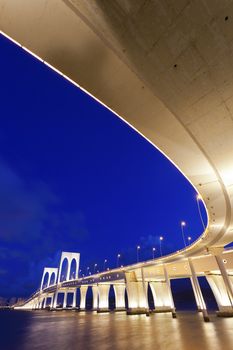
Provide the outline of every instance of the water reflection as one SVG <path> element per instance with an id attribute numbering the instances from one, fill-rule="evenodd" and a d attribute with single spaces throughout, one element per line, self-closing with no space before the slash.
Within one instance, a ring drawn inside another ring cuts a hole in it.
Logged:
<path id="1" fill-rule="evenodd" d="M 221 319 L 211 314 L 211 323 L 203 323 L 201 314 L 184 312 L 178 314 L 178 319 L 172 319 L 171 314 L 154 314 L 149 317 L 143 315 L 137 316 L 127 316 L 124 312 L 105 314 L 100 314 L 88 312 L 61 311 L 55 312 L 38 311 L 30 312 L 9 311 L 7 312 L 0 312 L 1 338 L 0 350 L 34 350 L 38 349 L 49 350 L 69 350 L 86 349 L 84 350 L 127 349 L 133 350 L 140 349 L 164 349 L 168 350 L 172 349 L 187 350 L 202 349 L 209 350 L 225 348 L 224 350 L 232 349 L 233 339 L 232 319 Z"/>

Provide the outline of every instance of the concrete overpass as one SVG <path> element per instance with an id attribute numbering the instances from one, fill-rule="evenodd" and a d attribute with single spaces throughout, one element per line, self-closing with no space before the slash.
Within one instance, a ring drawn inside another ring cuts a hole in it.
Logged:
<path id="1" fill-rule="evenodd" d="M 164 263 L 163 259 L 155 259 L 127 266 L 105 271 L 81 278 L 78 277 L 79 265 L 79 253 L 62 252 L 59 269 L 45 267 L 43 272 L 40 289 L 31 296 L 21 307 L 15 309 L 39 309 L 48 308 L 54 310 L 71 308 L 75 310 L 85 311 L 87 307 L 86 302 L 86 297 L 88 288 L 92 289 L 92 310 L 99 312 L 109 312 L 109 295 L 110 287 L 113 286 L 115 297 L 115 311 L 121 311 L 126 310 L 126 300 L 128 301 L 127 310 L 127 314 L 139 314 L 143 313 L 148 315 L 152 312 L 171 312 L 174 318 L 176 315 L 170 280 L 185 278 L 190 279 L 198 311 L 202 312 L 205 321 L 209 321 L 208 313 L 205 301 L 199 284 L 198 277 L 206 277 L 218 305 L 218 310 L 217 314 L 220 316 L 233 316 L 233 299 L 228 284 L 232 285 L 233 281 L 233 248 L 223 250 L 223 252 L 217 258 L 210 254 L 204 254 L 190 258 L 176 259 L 172 262 Z M 150 309 L 149 304 L 148 293 L 149 287 L 153 295 L 154 309 Z M 68 292 L 73 294 L 72 304 L 68 306 L 67 299 Z M 73 260 L 76 261 L 73 277 L 70 273 Z M 51 283 L 51 275 L 59 272 L 59 276 Z M 63 294 L 62 306 L 58 301 L 58 296 Z M 80 297 L 77 303 L 77 289 L 80 289 Z M 66 270 L 64 272 L 64 262 L 68 263 Z M 45 284 L 45 277 L 47 273 L 47 281 Z"/>
<path id="2" fill-rule="evenodd" d="M 163 258 L 160 262 L 169 263 L 209 252 L 215 256 L 221 273 L 224 271 L 221 256 L 224 246 L 233 241 L 233 88 L 232 58 L 233 54 L 233 2 L 229 0 L 216 1 L 206 0 L 189 0 L 165 1 L 140 0 L 136 1 L 126 0 L 111 1 L 107 0 L 38 0 L 34 2 L 27 0 L 0 0 L 0 30 L 70 81 L 83 89 L 110 109 L 167 156 L 191 183 L 204 200 L 208 215 L 208 225 L 199 239 L 186 249 Z M 228 273 L 224 278 L 228 295 L 233 296 L 232 286 Z"/>

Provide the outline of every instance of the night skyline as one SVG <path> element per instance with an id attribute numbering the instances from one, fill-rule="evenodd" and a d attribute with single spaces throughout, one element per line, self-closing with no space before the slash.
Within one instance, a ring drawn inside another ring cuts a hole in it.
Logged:
<path id="1" fill-rule="evenodd" d="M 25 296 L 37 288 L 45 265 L 53 266 L 57 264 L 61 251 L 77 251 L 81 253 L 81 269 L 96 264 L 102 268 L 104 259 L 108 259 L 109 268 L 116 266 L 117 253 L 121 254 L 122 264 L 136 262 L 136 245 L 141 244 L 140 260 L 152 258 L 152 248 L 156 246 L 159 257 L 159 235 L 164 236 L 163 247 L 163 255 L 184 247 L 179 223 L 184 219 L 187 223 L 185 234 L 195 240 L 202 232 L 202 225 L 198 213 L 194 189 L 177 169 L 155 148 L 108 110 L 44 65 L 5 38 L 0 37 L 2 91 L 0 143 L 1 143 L 0 166 L 1 211 L 0 238 L 1 276 L 0 289 L 3 296 Z M 15 283 L 9 288 L 9 281 L 13 278 Z"/>

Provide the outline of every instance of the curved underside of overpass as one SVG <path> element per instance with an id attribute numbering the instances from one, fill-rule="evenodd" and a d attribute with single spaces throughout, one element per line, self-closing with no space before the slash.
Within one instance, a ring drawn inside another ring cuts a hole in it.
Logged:
<path id="1" fill-rule="evenodd" d="M 202 236 L 186 250 L 172 255 L 167 260 L 195 254 L 213 246 L 221 247 L 233 241 L 233 72 L 232 68 L 233 56 L 233 1 L 225 0 L 218 1 L 208 0 L 173 0 L 169 1 L 133 0 L 39 0 L 35 1 L 23 0 L 0 0 L 0 30 L 36 55 L 99 100 L 145 137 L 150 142 L 164 153 L 181 171 L 201 195 L 206 206 L 208 214 L 208 225 Z"/>

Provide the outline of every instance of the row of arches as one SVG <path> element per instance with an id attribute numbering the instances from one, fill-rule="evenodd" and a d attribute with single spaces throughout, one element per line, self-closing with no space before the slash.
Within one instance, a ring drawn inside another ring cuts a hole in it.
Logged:
<path id="1" fill-rule="evenodd" d="M 44 276 L 42 285 L 42 289 L 46 288 L 56 283 L 56 276 L 55 272 L 52 273 L 50 277 L 49 271 L 48 273 L 47 271 Z"/>
<path id="2" fill-rule="evenodd" d="M 77 268 L 78 268 L 76 259 L 74 257 L 71 261 L 70 265 L 69 267 L 69 262 L 67 258 L 64 258 L 62 262 L 61 267 L 59 282 L 61 282 L 69 280 L 75 279 L 77 274 Z"/>

